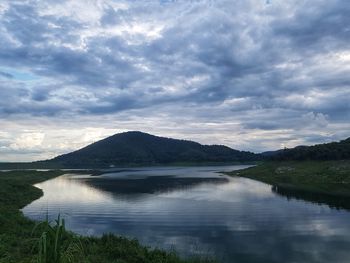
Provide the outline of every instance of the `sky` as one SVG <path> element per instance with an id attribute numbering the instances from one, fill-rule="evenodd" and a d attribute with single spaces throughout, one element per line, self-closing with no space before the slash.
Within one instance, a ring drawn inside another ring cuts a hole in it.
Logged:
<path id="1" fill-rule="evenodd" d="M 197 141 L 204 144 L 223 144 L 236 149 L 258 152 L 300 145 L 308 145 L 344 139 L 350 135 L 350 1 L 344 0 L 186 0 L 132 0 L 128 1 L 98 0 L 1 0 L 0 8 L 0 161 L 29 161 L 47 159 L 79 148 L 113 134 L 130 130 L 138 130 L 156 135 Z"/>

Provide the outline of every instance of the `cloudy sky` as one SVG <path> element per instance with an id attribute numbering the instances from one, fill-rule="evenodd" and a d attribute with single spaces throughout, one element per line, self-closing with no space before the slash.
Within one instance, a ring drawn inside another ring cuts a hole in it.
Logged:
<path id="1" fill-rule="evenodd" d="M 206 144 L 224 144 L 237 149 L 257 152 L 302 144 L 306 145 L 342 139 L 350 136 L 350 4 L 348 0 L 222 0 L 170 0 L 166 1 L 144 0 L 117 1 L 111 0 L 1 0 L 0 8 L 0 161 L 26 161 L 44 159 L 73 150 L 115 133 L 130 130 L 139 130 L 157 135 L 194 140 Z"/>

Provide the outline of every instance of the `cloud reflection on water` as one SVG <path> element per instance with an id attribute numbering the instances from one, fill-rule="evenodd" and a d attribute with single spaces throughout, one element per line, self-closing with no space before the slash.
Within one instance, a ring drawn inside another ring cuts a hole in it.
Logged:
<path id="1" fill-rule="evenodd" d="M 24 213 L 31 218 L 43 217 L 46 206 L 53 218 L 58 211 L 65 214 L 68 228 L 85 235 L 100 235 L 106 231 L 138 239 L 144 244 L 166 248 L 174 248 L 183 255 L 204 254 L 214 255 L 226 262 L 258 262 L 347 262 L 350 258 L 348 247 L 350 243 L 350 215 L 348 211 L 332 209 L 327 206 L 283 197 L 274 192 L 269 185 L 243 178 L 228 178 L 215 173 L 221 171 L 222 167 L 206 169 L 202 168 L 161 169 L 125 172 L 126 179 L 111 174 L 100 177 L 76 177 L 68 175 L 38 184 L 44 191 L 43 197 L 24 208 Z M 123 181 L 124 184 L 140 185 L 134 189 L 141 191 L 126 191 L 116 186 Z M 94 187 L 94 181 L 107 182 L 111 187 Z M 140 175 L 131 183 L 130 174 Z M 161 177 L 159 173 L 167 174 L 172 176 Z M 154 171 L 155 177 L 146 177 Z M 173 177 L 173 173 L 178 173 L 178 178 Z M 174 184 L 175 179 L 182 183 Z M 154 185 L 149 188 L 149 181 Z"/>

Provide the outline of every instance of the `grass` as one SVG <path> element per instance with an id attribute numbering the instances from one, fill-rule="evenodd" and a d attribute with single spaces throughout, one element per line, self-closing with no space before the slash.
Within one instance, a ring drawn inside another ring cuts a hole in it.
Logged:
<path id="1" fill-rule="evenodd" d="M 18 210 L 41 196 L 43 191 L 31 185 L 63 174 L 65 172 L 59 171 L 49 171 L 45 172 L 33 171 L 12 171 L 10 172 L 0 172 L 0 263 L 22 263 L 26 262 L 49 263 L 78 262 L 119 263 L 194 263 L 212 262 L 211 260 L 193 259 L 183 260 L 174 252 L 168 252 L 161 250 L 148 248 L 139 244 L 137 240 L 131 240 L 110 234 L 106 234 L 99 238 L 95 237 L 82 237 L 66 230 L 64 224 L 64 220 L 58 218 L 55 222 L 51 223 L 46 221 L 38 224 L 23 216 L 22 212 Z"/>
<path id="2" fill-rule="evenodd" d="M 269 162 L 264 163 L 257 166 L 242 170 L 230 172 L 225 174 L 235 176 L 246 177 L 284 188 L 295 189 L 324 194 L 336 196 L 343 196 L 350 197 L 350 160 L 345 160 L 343 161 L 303 161 Z"/>

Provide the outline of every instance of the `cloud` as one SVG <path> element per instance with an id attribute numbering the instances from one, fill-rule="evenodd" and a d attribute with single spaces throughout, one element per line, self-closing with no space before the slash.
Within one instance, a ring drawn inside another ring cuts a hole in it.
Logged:
<path id="1" fill-rule="evenodd" d="M 74 122 L 72 131 L 90 128 L 118 131 L 128 129 L 150 131 L 160 135 L 189 138 L 206 143 L 222 143 L 240 149 L 259 151 L 300 144 L 316 143 L 348 136 L 350 113 L 350 81 L 349 18 L 350 4 L 335 0 L 319 0 L 308 2 L 275 0 L 271 1 L 225 1 L 69 1 L 5 1 L 0 4 L 0 82 L 1 96 L 7 99 L 0 101 L 0 118 L 5 124 L 1 126 L 5 132 L 11 131 L 15 123 L 21 131 L 36 126 L 48 136 L 49 131 L 65 129 L 67 122 Z M 61 140 L 75 140 L 68 131 L 62 134 Z M 21 137 L 20 133 L 15 133 L 9 140 L 13 143 Z M 63 149 L 53 146 L 50 152 L 60 154 Z M 53 139 L 45 139 L 53 145 Z"/>
<path id="2" fill-rule="evenodd" d="M 0 77 L 3 77 L 8 79 L 12 79 L 13 78 L 13 74 L 12 76 L 11 74 L 6 72 L 1 72 L 0 70 Z"/>
<path id="3" fill-rule="evenodd" d="M 38 146 L 41 146 L 43 141 L 45 137 L 45 135 L 44 133 L 32 132 L 26 132 L 28 133 L 21 134 L 15 141 L 15 142 L 10 145 L 10 148 L 17 150 L 22 149 L 29 149 L 34 148 Z"/>

